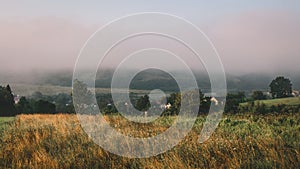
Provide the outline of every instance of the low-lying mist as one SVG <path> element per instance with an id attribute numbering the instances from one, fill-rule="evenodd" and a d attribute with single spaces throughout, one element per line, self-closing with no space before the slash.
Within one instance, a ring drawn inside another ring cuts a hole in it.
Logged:
<path id="1" fill-rule="evenodd" d="M 0 73 L 0 85 L 13 84 L 45 85 L 55 86 L 71 87 L 72 83 L 73 71 L 69 70 L 57 70 L 55 71 L 32 71 L 15 73 L 11 72 L 4 73 Z M 270 82 L 277 76 L 284 76 L 290 79 L 293 85 L 293 89 L 300 90 L 300 74 L 293 72 L 288 72 L 280 74 L 276 73 L 254 73 L 235 75 L 228 73 L 226 75 L 228 91 L 242 91 L 263 90 L 268 90 Z M 179 90 L 175 80 L 172 76 L 167 73 L 163 71 L 152 69 L 148 69 L 137 74 L 132 81 L 129 87 L 133 89 L 146 90 L 152 90 L 157 88 L 162 90 L 169 91 L 177 91 Z M 113 69 L 106 69 L 97 72 L 95 83 L 95 87 L 100 88 L 111 88 L 111 82 L 114 71 Z M 199 88 L 205 91 L 209 91 L 210 85 L 209 77 L 207 73 L 202 71 L 192 70 L 196 78 Z M 127 73 L 131 73 L 135 70 L 129 70 L 124 72 L 124 76 Z M 88 71 L 82 71 L 83 76 Z"/>

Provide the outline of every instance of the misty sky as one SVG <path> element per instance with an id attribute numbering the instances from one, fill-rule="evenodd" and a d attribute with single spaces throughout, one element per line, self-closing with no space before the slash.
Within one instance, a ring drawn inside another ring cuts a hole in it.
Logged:
<path id="1" fill-rule="evenodd" d="M 296 0 L 250 0 L 246 2 L 238 0 L 210 1 L 190 1 L 186 2 L 170 0 L 162 1 L 112 1 L 63 1 L 54 0 L 44 1 L 32 0 L 22 1 L 2 0 L 0 6 L 0 71 L 7 72 L 38 70 L 73 69 L 75 62 L 80 50 L 89 37 L 104 24 L 125 15 L 140 12 L 161 12 L 173 14 L 184 18 L 198 26 L 210 39 L 215 46 L 220 56 L 226 71 L 233 73 L 270 72 L 298 72 L 300 65 L 300 1 Z"/>

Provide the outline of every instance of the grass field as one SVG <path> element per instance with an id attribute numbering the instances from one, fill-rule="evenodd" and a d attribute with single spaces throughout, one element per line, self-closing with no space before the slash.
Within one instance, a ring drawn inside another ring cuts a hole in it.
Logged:
<path id="1" fill-rule="evenodd" d="M 265 105 L 270 107 L 270 106 L 274 105 L 275 106 L 280 104 L 284 104 L 289 106 L 293 106 L 300 105 L 300 97 L 290 97 L 288 98 L 273 99 L 265 100 L 259 100 L 255 101 L 255 103 L 259 102 L 265 104 Z M 247 104 L 248 102 L 244 103 L 241 103 L 241 106 L 243 106 Z"/>
<path id="2" fill-rule="evenodd" d="M 228 115 L 224 116 L 216 131 L 208 141 L 201 144 L 197 142 L 199 134 L 206 117 L 204 116 L 198 118 L 193 129 L 185 139 L 172 149 L 164 153 L 151 158 L 137 159 L 126 158 L 115 155 L 104 150 L 94 143 L 82 130 L 78 122 L 76 115 L 19 115 L 10 126 L 6 128 L 0 138 L 0 168 L 156 168 L 263 168 L 300 168 L 300 113 L 296 114 L 268 115 Z M 175 117 L 164 117 L 152 124 L 139 126 L 133 123 L 129 123 L 120 116 L 106 116 L 105 118 L 110 124 L 123 132 L 137 136 L 148 136 L 162 132 L 170 126 Z"/>
<path id="3" fill-rule="evenodd" d="M 0 134 L 8 125 L 10 121 L 11 123 L 14 119 L 14 117 L 0 117 Z"/>

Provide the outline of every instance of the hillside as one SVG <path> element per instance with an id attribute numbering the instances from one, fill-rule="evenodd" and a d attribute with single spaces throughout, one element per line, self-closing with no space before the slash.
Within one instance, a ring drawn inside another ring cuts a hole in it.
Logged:
<path id="1" fill-rule="evenodd" d="M 70 87 L 72 84 L 72 71 L 57 71 L 55 72 L 38 72 L 32 73 L 32 72 L 21 74 L 0 74 L 0 84 L 6 85 L 8 83 L 38 85 L 58 86 L 65 87 Z M 136 77 L 132 80 L 130 88 L 134 89 L 143 90 L 150 90 L 158 88 L 164 90 L 172 92 L 178 91 L 178 87 L 175 79 L 165 72 L 158 70 L 151 69 L 138 73 Z M 279 74 L 263 74 L 255 73 L 243 75 L 233 75 L 227 73 L 226 77 L 227 79 L 227 83 L 228 91 L 233 92 L 238 91 L 242 91 L 251 92 L 254 90 L 268 90 L 270 82 Z M 111 81 L 113 74 L 113 70 L 107 70 L 99 71 L 96 76 L 95 85 L 98 88 L 110 88 Z M 196 71 L 194 71 L 195 76 L 198 83 L 199 88 L 205 92 L 209 92 L 210 84 L 209 79 L 207 73 Z M 294 89 L 300 90 L 300 76 L 297 72 L 293 74 L 285 73 L 283 75 L 291 79 Z M 124 74 L 132 73 L 132 71 L 129 71 Z M 181 79 L 185 80 L 184 74 Z"/>
<path id="2" fill-rule="evenodd" d="M 295 106 L 300 105 L 300 97 L 291 97 L 289 98 L 285 98 L 273 99 L 263 100 L 259 100 L 255 101 L 255 103 L 259 103 L 257 102 L 264 104 L 269 107 L 274 106 L 276 106 L 280 104 L 284 104 L 288 106 Z M 249 103 L 250 102 L 244 102 L 246 103 L 242 103 L 239 105 L 243 106 Z"/>

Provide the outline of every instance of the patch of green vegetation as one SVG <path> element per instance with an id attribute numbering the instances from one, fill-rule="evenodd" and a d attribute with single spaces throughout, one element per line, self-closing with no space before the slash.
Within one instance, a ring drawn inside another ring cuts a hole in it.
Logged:
<path id="1" fill-rule="evenodd" d="M 290 97 L 288 98 L 273 99 L 265 100 L 259 100 L 255 101 L 255 104 L 259 102 L 262 104 L 264 104 L 269 107 L 271 106 L 275 106 L 280 104 L 284 104 L 289 106 L 293 106 L 300 105 L 300 98 L 298 97 Z M 244 106 L 250 102 L 244 102 L 246 103 L 241 103 L 240 106 Z"/>
<path id="2" fill-rule="evenodd" d="M 284 104 L 292 106 L 295 105 L 299 105 L 300 103 L 300 98 L 296 97 L 292 97 L 288 98 L 277 99 L 267 100 L 263 100 L 262 103 L 266 104 L 268 106 L 276 105 L 280 104 Z"/>
<path id="3" fill-rule="evenodd" d="M 4 130 L 9 122 L 12 122 L 14 119 L 14 117 L 0 117 L 0 132 Z"/>

